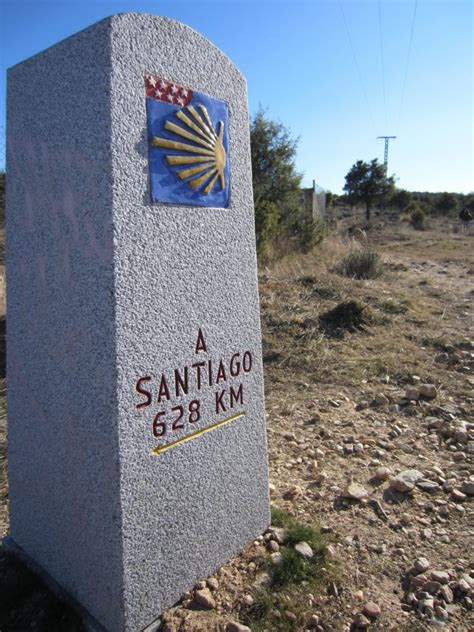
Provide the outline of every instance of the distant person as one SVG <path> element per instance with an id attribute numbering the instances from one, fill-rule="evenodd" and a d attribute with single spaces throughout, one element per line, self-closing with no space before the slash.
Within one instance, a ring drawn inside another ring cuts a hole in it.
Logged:
<path id="1" fill-rule="evenodd" d="M 464 207 L 460 213 L 459 215 L 459 219 L 460 219 L 462 223 L 462 227 L 464 232 L 468 232 L 469 230 L 469 223 L 473 218 L 473 217 L 470 211 L 465 207 Z"/>

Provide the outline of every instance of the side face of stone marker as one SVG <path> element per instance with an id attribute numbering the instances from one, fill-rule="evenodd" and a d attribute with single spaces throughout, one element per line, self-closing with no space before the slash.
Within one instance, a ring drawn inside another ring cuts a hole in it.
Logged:
<path id="1" fill-rule="evenodd" d="M 199 579 L 209 574 L 263 531 L 269 523 L 266 443 L 246 85 L 242 75 L 226 57 L 199 34 L 177 22 L 143 14 L 123 14 L 109 18 L 13 69 L 9 125 L 20 133 L 39 128 L 31 152 L 42 142 L 50 156 L 63 144 L 70 149 L 82 145 L 99 166 L 90 179 L 83 177 L 86 200 L 79 206 L 79 194 L 64 192 L 60 182 L 64 159 L 51 160 L 48 187 L 55 186 L 59 231 L 46 248 L 42 215 L 33 215 L 47 274 L 62 270 L 59 256 L 51 264 L 47 249 L 72 245 L 68 295 L 50 291 L 39 335 L 49 337 L 70 319 L 86 326 L 81 339 L 72 338 L 66 377 L 57 367 L 62 361 L 42 349 L 37 358 L 27 354 L 34 309 L 23 284 L 36 283 L 38 268 L 10 249 L 10 270 L 20 263 L 31 271 L 31 280 L 9 276 L 23 292 L 11 291 L 9 308 L 21 318 L 8 341 L 10 372 L 22 362 L 34 400 L 26 396 L 27 384 L 19 378 L 9 407 L 13 539 L 109 630 L 141 630 Z M 39 95 L 60 80 L 62 60 L 75 56 L 94 87 L 74 95 L 50 117 L 51 97 L 34 117 L 24 114 L 18 124 L 15 112 L 24 96 L 19 86 L 34 71 Z M 7 210 L 11 216 L 9 238 L 23 253 L 30 237 L 22 220 L 33 203 L 27 175 L 19 176 Z M 92 221 L 98 259 L 94 264 L 89 242 L 82 247 L 75 234 L 90 234 Z M 24 452 L 26 418 L 35 440 Z M 32 497 L 27 482 L 30 478 L 47 511 Z M 40 183 L 46 166 L 39 164 L 33 178 Z M 33 425 L 35 410 L 46 408 L 44 418 Z M 28 519 L 30 511 L 40 511 L 39 525 Z M 159 95 L 150 91 L 158 81 L 164 82 Z M 75 119 L 84 124 L 80 134 L 73 131 Z M 56 126 L 67 119 L 66 132 Z M 61 425 L 69 418 L 68 432 Z M 52 532 L 55 544 L 46 543 Z"/>
<path id="2" fill-rule="evenodd" d="M 107 89 L 111 73 L 110 22 L 104 21 L 11 68 L 8 73 L 6 242 L 9 499 L 10 532 L 13 542 L 110 629 L 120 629 L 124 620 L 119 604 L 122 587 L 122 544 L 117 416 L 117 385 L 113 253 L 113 210 L 110 138 L 111 134 L 110 93 Z"/>

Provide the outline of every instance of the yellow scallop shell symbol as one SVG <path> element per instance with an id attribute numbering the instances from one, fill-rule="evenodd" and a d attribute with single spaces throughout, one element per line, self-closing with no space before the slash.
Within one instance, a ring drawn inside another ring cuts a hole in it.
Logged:
<path id="1" fill-rule="evenodd" d="M 226 154 L 223 143 L 224 123 L 219 120 L 219 130 L 217 135 L 205 105 L 198 104 L 199 113 L 194 106 L 188 106 L 176 112 L 176 117 L 185 127 L 167 120 L 163 128 L 180 138 L 174 140 L 152 136 L 152 146 L 176 150 L 181 153 L 165 156 L 167 163 L 174 166 L 178 165 L 186 168 L 175 171 L 178 177 L 183 180 L 196 176 L 186 182 L 193 190 L 198 190 L 206 183 L 205 188 L 199 191 L 206 195 L 210 193 L 219 177 L 222 190 L 225 190 L 225 176 Z M 180 139 L 186 139 L 195 144 L 185 143 Z"/>

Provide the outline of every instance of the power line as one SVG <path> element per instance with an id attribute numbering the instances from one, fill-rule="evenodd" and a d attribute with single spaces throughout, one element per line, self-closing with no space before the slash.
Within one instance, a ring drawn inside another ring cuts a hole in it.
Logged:
<path id="1" fill-rule="evenodd" d="M 364 96 L 368 111 L 371 122 L 374 129 L 376 129 L 374 119 L 367 95 L 364 82 L 363 82 L 353 43 L 352 40 L 347 23 L 345 13 L 342 4 L 341 0 L 338 1 L 338 2 L 342 15 L 345 28 L 352 54 L 357 73 L 362 91 Z"/>
<path id="2" fill-rule="evenodd" d="M 380 50 L 381 59 L 382 81 L 382 89 L 383 95 L 384 113 L 385 127 L 387 127 L 387 112 L 386 99 L 385 82 L 384 59 L 383 39 L 382 32 L 381 7 L 381 0 L 378 0 L 378 16 L 379 28 Z"/>
<path id="3" fill-rule="evenodd" d="M 406 62 L 401 98 L 399 111 L 398 118 L 397 128 L 399 128 L 403 108 L 405 92 L 407 78 L 412 46 L 413 38 L 414 31 L 415 21 L 417 10 L 418 0 L 414 0 L 414 9 L 412 19 L 410 35 L 409 43 Z"/>

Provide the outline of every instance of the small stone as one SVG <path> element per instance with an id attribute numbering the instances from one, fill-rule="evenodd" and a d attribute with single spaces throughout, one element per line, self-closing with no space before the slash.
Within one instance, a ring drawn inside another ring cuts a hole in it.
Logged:
<path id="1" fill-rule="evenodd" d="M 283 498 L 286 500 L 294 500 L 298 498 L 302 495 L 303 491 L 303 489 L 299 486 L 295 485 L 289 489 L 284 493 Z"/>
<path id="2" fill-rule="evenodd" d="M 380 616 L 381 612 L 381 609 L 379 605 L 374 602 L 370 601 L 365 604 L 363 608 L 362 613 L 368 617 L 372 618 L 376 618 Z"/>
<path id="3" fill-rule="evenodd" d="M 409 585 L 411 590 L 416 592 L 416 591 L 420 590 L 423 585 L 427 581 L 427 577 L 424 575 L 415 575 L 410 579 L 410 583 Z"/>
<path id="4" fill-rule="evenodd" d="M 427 399 L 435 399 L 437 396 L 437 391 L 434 385 L 428 384 L 423 384 L 419 386 L 419 392 L 421 396 Z"/>
<path id="5" fill-rule="evenodd" d="M 423 480 L 417 481 L 416 486 L 423 491 L 430 493 L 434 492 L 438 490 L 439 490 L 439 485 L 437 482 L 427 479 L 421 479 Z"/>
<path id="6" fill-rule="evenodd" d="M 444 571 L 435 570 L 431 572 L 431 579 L 442 584 L 448 584 L 450 579 L 450 578 L 448 573 Z"/>
<path id="7" fill-rule="evenodd" d="M 232 621 L 227 624 L 225 630 L 227 632 L 251 632 L 251 628 L 242 624 L 241 623 Z"/>
<path id="8" fill-rule="evenodd" d="M 430 562 L 424 557 L 420 557 L 415 560 L 413 567 L 417 574 L 423 573 L 428 570 L 430 566 Z"/>
<path id="9" fill-rule="evenodd" d="M 454 601 L 454 597 L 453 593 L 451 589 L 448 585 L 443 585 L 440 590 L 440 593 L 442 598 L 446 603 L 450 604 Z"/>
<path id="10" fill-rule="evenodd" d="M 314 553 L 312 549 L 309 544 L 303 541 L 298 543 L 294 546 L 295 551 L 302 557 L 306 559 L 311 559 L 314 555 Z"/>
<path id="11" fill-rule="evenodd" d="M 391 479 L 389 484 L 390 488 L 394 489 L 398 491 L 406 493 L 414 489 L 416 482 L 424 478 L 423 474 L 417 470 L 412 469 L 410 470 L 406 470 L 402 472 L 395 477 Z"/>
<path id="12" fill-rule="evenodd" d="M 434 360 L 437 363 L 447 363 L 449 360 L 449 354 L 445 352 L 442 352 L 435 355 Z"/>
<path id="13" fill-rule="evenodd" d="M 267 543 L 267 547 L 270 552 L 278 552 L 280 549 L 280 545 L 275 540 L 271 540 Z"/>
<path id="14" fill-rule="evenodd" d="M 248 594 L 243 596 L 242 602 L 247 606 L 252 606 L 254 603 L 254 598 L 250 595 Z"/>
<path id="15" fill-rule="evenodd" d="M 207 585 L 210 589 L 214 591 L 218 589 L 219 585 L 219 583 L 217 579 L 212 577 L 208 579 L 207 580 Z"/>
<path id="16" fill-rule="evenodd" d="M 344 497 L 356 500 L 361 500 L 368 497 L 368 492 L 363 486 L 358 483 L 352 482 L 347 487 L 344 493 Z"/>
<path id="17" fill-rule="evenodd" d="M 448 619 L 449 617 L 449 613 L 443 608 L 439 605 L 435 605 L 435 612 L 438 618 L 439 618 L 444 621 Z"/>
<path id="18" fill-rule="evenodd" d="M 461 491 L 457 489 L 453 489 L 450 495 L 450 499 L 454 501 L 455 502 L 462 502 L 467 498 L 466 494 L 462 493 Z"/>
<path id="19" fill-rule="evenodd" d="M 463 593 L 467 593 L 466 594 L 470 592 L 471 588 L 469 584 L 465 579 L 461 578 L 459 581 L 457 586 L 459 590 Z"/>
<path id="20" fill-rule="evenodd" d="M 434 601 L 433 597 L 429 596 L 430 597 L 423 598 L 419 600 L 417 605 L 417 609 L 428 616 L 430 610 L 432 611 L 434 607 Z"/>
<path id="21" fill-rule="evenodd" d="M 467 573 L 463 573 L 460 580 L 459 581 L 463 580 L 462 581 L 466 582 L 473 597 L 474 597 L 474 562 L 470 562 L 470 566 L 471 570 L 469 574 Z M 453 570 L 451 573 L 451 578 L 455 577 Z M 470 534 L 474 533 L 471 530 Z"/>
<path id="22" fill-rule="evenodd" d="M 276 527 L 271 527 L 271 539 L 275 540 L 278 544 L 282 545 L 284 543 L 286 535 L 286 531 L 284 528 Z"/>
<path id="23" fill-rule="evenodd" d="M 461 492 L 470 496 L 474 496 L 474 480 L 464 480 L 461 487 Z"/>
<path id="24" fill-rule="evenodd" d="M 285 611 L 284 613 L 286 618 L 290 621 L 292 622 L 296 622 L 297 618 L 297 617 L 293 612 L 289 611 Z"/>
<path id="25" fill-rule="evenodd" d="M 360 411 L 368 408 L 369 406 L 369 402 L 367 401 L 360 401 L 356 406 L 356 411 Z"/>
<path id="26" fill-rule="evenodd" d="M 216 603 L 209 589 L 208 588 L 204 588 L 196 591 L 194 597 L 194 603 L 202 608 L 210 610 L 215 609 Z"/>
<path id="27" fill-rule="evenodd" d="M 382 393 L 377 393 L 379 394 L 376 394 L 373 401 L 373 405 L 378 406 L 388 406 L 390 402 L 388 398 Z"/>
<path id="28" fill-rule="evenodd" d="M 389 483 L 390 488 L 400 492 L 405 493 L 414 490 L 414 484 L 405 480 L 401 477 L 395 477 L 390 480 L 390 485 Z"/>
<path id="29" fill-rule="evenodd" d="M 391 472 L 389 468 L 384 466 L 378 467 L 374 474 L 374 478 L 378 481 L 385 481 L 389 479 Z"/>
<path id="30" fill-rule="evenodd" d="M 353 593 L 353 598 L 357 600 L 358 601 L 363 601 L 364 599 L 364 594 L 362 590 L 358 590 Z"/>
<path id="31" fill-rule="evenodd" d="M 410 401 L 418 401 L 420 397 L 420 393 L 418 389 L 413 387 L 410 387 L 406 390 L 405 395 L 405 399 L 409 400 Z"/>
<path id="32" fill-rule="evenodd" d="M 439 591 L 441 587 L 441 584 L 437 581 L 431 580 L 422 585 L 422 590 L 432 595 L 436 595 Z"/>
<path id="33" fill-rule="evenodd" d="M 269 493 L 270 497 L 272 497 L 274 496 L 276 491 L 276 487 L 273 483 L 269 483 Z"/>
<path id="34" fill-rule="evenodd" d="M 312 614 L 308 621 L 308 626 L 311 627 L 316 627 L 318 624 L 319 626 L 319 616 L 315 614 Z"/>
<path id="35" fill-rule="evenodd" d="M 448 478 L 450 479 L 446 479 L 443 483 L 443 490 L 447 492 L 451 492 L 455 487 L 457 480 L 454 478 Z"/>
<path id="36" fill-rule="evenodd" d="M 280 564 L 282 561 L 282 553 L 280 552 L 275 552 L 270 555 L 270 558 L 273 564 Z"/>
<path id="37" fill-rule="evenodd" d="M 355 628 L 359 628 L 364 629 L 368 628 L 370 625 L 370 620 L 365 616 L 361 613 L 360 613 L 358 614 L 357 614 L 352 623 Z"/>

